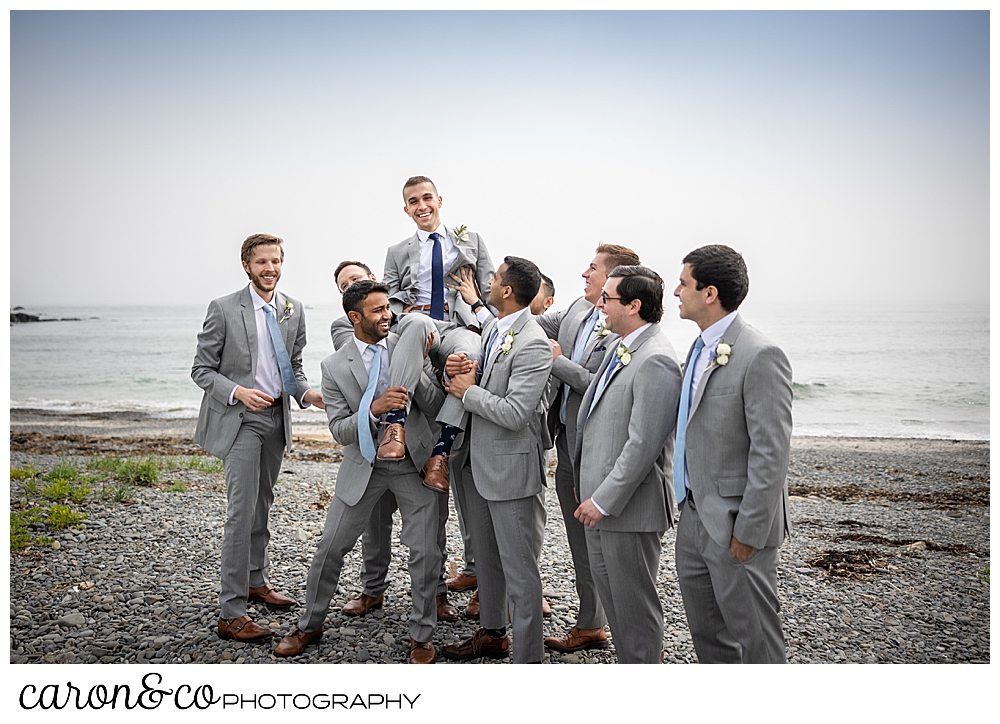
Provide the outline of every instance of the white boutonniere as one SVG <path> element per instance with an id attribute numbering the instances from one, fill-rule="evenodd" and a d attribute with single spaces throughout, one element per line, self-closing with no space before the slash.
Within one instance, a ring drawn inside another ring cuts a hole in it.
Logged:
<path id="1" fill-rule="evenodd" d="M 710 352 L 710 368 L 714 366 L 726 366 L 732 353 L 732 347 L 722 339 L 716 347 L 714 351 Z"/>
<path id="2" fill-rule="evenodd" d="M 604 321 L 599 321 L 595 327 L 594 331 L 599 339 L 601 339 L 608 336 L 609 332 Z"/>
<path id="3" fill-rule="evenodd" d="M 622 343 L 620 343 L 616 351 L 616 355 L 623 367 L 628 365 L 631 360 L 631 355 L 635 351 L 629 349 Z"/>
<path id="4" fill-rule="evenodd" d="M 469 240 L 469 235 L 467 230 L 467 226 L 463 224 L 457 228 L 452 231 L 455 238 L 461 241 L 468 242 Z"/>
<path id="5" fill-rule="evenodd" d="M 502 354 L 507 355 L 511 351 L 512 345 L 516 331 L 512 330 L 508 330 L 500 347 Z"/>
<path id="6" fill-rule="evenodd" d="M 286 301 L 283 315 L 279 321 L 280 323 L 288 319 L 292 316 L 294 309 L 292 304 L 290 301 Z"/>

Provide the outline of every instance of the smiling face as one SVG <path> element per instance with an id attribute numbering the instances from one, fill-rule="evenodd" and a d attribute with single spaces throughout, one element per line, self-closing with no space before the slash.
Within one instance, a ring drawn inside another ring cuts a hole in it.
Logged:
<path id="1" fill-rule="evenodd" d="M 507 267 L 506 263 L 502 263 L 489 282 L 489 292 L 488 303 L 495 308 L 500 309 L 504 304 L 504 291 L 509 289 L 503 283 L 503 276 L 506 271 Z"/>
<path id="2" fill-rule="evenodd" d="M 617 290 L 620 278 L 614 277 L 605 281 L 603 290 L 607 298 L 606 303 L 599 292 L 596 306 L 606 314 L 605 322 L 607 330 L 625 337 L 628 318 L 627 309 L 618 298 Z"/>
<path id="3" fill-rule="evenodd" d="M 388 336 L 391 319 L 391 313 L 388 296 L 382 292 L 372 292 L 365 299 L 360 313 L 355 311 L 349 312 L 349 317 L 354 325 L 356 337 L 368 344 L 375 344 Z"/>
<path id="4" fill-rule="evenodd" d="M 277 283 L 281 275 L 282 256 L 280 246 L 276 244 L 261 244 L 252 249 L 249 263 L 243 261 L 243 266 L 258 294 L 266 301 L 270 301 Z"/>
<path id="5" fill-rule="evenodd" d="M 373 274 L 356 265 L 348 265 L 341 270 L 336 280 L 337 287 L 342 294 L 351 285 L 358 281 L 365 280 L 377 281 Z"/>
<path id="6" fill-rule="evenodd" d="M 600 297 L 601 292 L 608 278 L 610 271 L 607 255 L 602 253 L 596 255 L 581 276 L 585 279 L 584 298 L 589 302 L 596 305 Z"/>
<path id="7" fill-rule="evenodd" d="M 404 204 L 404 211 L 416 224 L 418 228 L 426 232 L 433 232 L 441 225 L 440 210 L 442 203 L 442 197 L 438 195 L 434 185 L 429 182 L 424 182 L 408 187 L 403 190 Z"/>

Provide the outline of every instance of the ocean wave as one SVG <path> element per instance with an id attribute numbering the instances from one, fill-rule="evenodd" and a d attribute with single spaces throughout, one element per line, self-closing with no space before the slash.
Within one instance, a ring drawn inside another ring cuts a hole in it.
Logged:
<path id="1" fill-rule="evenodd" d="M 802 399 L 807 399 L 816 397 L 825 392 L 826 384 L 821 382 L 803 383 L 793 382 L 792 388 L 793 390 L 793 398 Z"/>

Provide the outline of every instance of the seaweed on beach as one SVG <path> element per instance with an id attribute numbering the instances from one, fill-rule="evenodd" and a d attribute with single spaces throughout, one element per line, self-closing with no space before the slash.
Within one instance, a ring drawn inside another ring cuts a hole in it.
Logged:
<path id="1" fill-rule="evenodd" d="M 888 556 L 878 551 L 867 549 L 859 549 L 845 551 L 827 550 L 806 562 L 811 566 L 824 570 L 830 575 L 838 577 L 859 580 L 866 575 L 885 572 L 888 561 Z"/>
<path id="2" fill-rule="evenodd" d="M 928 550 L 951 553 L 959 555 L 966 554 L 979 554 L 976 550 L 962 544 L 940 544 L 933 541 L 918 539 L 891 539 L 876 535 L 856 534 L 841 534 L 834 537 L 835 540 L 861 542 L 894 547 L 906 547 L 912 550 Z"/>
<path id="3" fill-rule="evenodd" d="M 921 492 L 893 491 L 878 489 L 870 489 L 851 483 L 846 485 L 830 486 L 789 485 L 789 494 L 802 497 L 819 496 L 838 501 L 873 500 L 883 500 L 893 502 L 915 502 L 930 505 L 937 509 L 951 509 L 964 506 L 989 506 L 989 487 L 984 486 L 968 487 L 958 487 L 936 492 Z"/>

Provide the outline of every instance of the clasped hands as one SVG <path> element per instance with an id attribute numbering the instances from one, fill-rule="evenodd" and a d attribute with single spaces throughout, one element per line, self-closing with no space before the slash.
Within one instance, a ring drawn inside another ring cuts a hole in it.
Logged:
<path id="1" fill-rule="evenodd" d="M 450 354 L 445 363 L 445 373 L 449 379 L 445 383 L 445 390 L 459 399 L 462 399 L 466 391 L 476 383 L 475 374 L 479 362 L 468 360 L 465 353 Z"/>
<path id="2" fill-rule="evenodd" d="M 233 394 L 234 399 L 244 403 L 249 410 L 256 411 L 261 411 L 271 406 L 274 402 L 275 398 L 259 390 L 238 385 Z M 324 403 L 321 393 L 309 389 L 302 398 L 304 402 L 318 408 L 323 409 Z"/>

